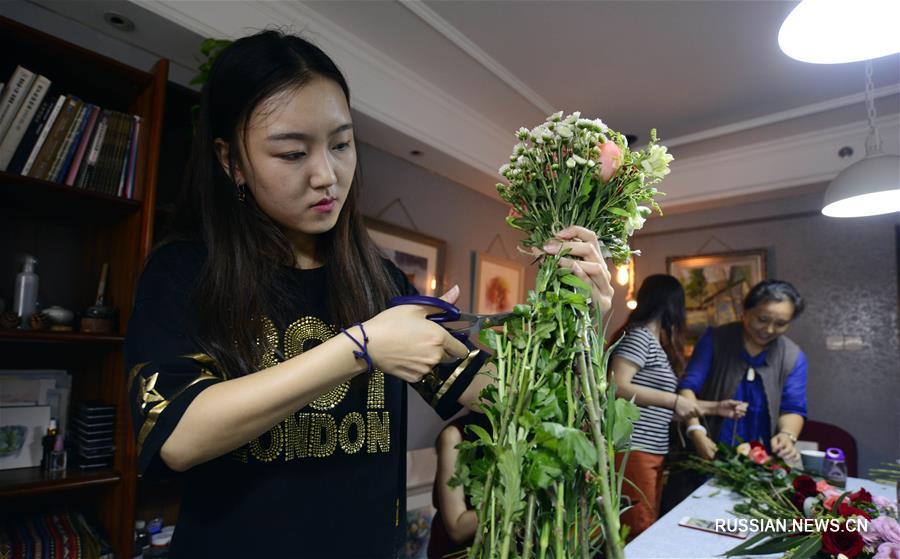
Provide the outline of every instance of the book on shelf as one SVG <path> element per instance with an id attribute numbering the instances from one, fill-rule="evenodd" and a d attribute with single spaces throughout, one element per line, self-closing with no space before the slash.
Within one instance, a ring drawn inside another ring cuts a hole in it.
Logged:
<path id="1" fill-rule="evenodd" d="M 19 108 L 23 103 L 35 76 L 33 72 L 21 66 L 17 66 L 6 86 L 4 88 L 2 98 L 0 101 L 0 139 L 2 139 L 11 125 Z"/>
<path id="2" fill-rule="evenodd" d="M 23 103 L 20 107 L 10 127 L 0 142 L 0 171 L 6 171 L 19 144 L 24 136 L 42 103 L 50 87 L 51 82 L 46 77 L 38 75 L 35 79 Z"/>
<path id="3" fill-rule="evenodd" d="M 103 532 L 95 521 L 89 521 L 81 512 L 63 512 L 33 515 L 23 518 L 14 518 L 0 527 L 0 557 L 12 559 L 30 559 L 36 557 L 79 557 L 104 559 L 113 557 L 112 550 Z"/>
<path id="4" fill-rule="evenodd" d="M 69 129 L 78 112 L 82 102 L 71 95 L 67 95 L 65 102 L 35 160 L 34 164 L 28 173 L 29 177 L 46 180 L 50 172 L 57 153 L 65 139 Z"/>
<path id="5" fill-rule="evenodd" d="M 134 194 L 136 161 L 139 156 L 140 118 L 113 110 L 99 107 L 74 95 L 55 91 L 56 85 L 51 90 L 51 80 L 19 65 L 0 95 L 0 170 L 113 196 L 131 198 Z"/>
<path id="6" fill-rule="evenodd" d="M 20 173 L 27 176 L 30 172 L 38 155 L 46 141 L 53 126 L 67 99 L 66 95 L 60 95 L 57 99 L 33 146 L 30 151 L 28 156 L 22 168 Z"/>

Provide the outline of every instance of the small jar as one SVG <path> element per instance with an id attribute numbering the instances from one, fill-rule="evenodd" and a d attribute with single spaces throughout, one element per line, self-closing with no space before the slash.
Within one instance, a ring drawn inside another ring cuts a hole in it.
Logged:
<path id="1" fill-rule="evenodd" d="M 171 533 L 161 533 L 163 532 L 152 535 L 151 540 L 150 557 L 154 559 L 164 559 L 168 557 L 170 543 L 172 537 Z"/>

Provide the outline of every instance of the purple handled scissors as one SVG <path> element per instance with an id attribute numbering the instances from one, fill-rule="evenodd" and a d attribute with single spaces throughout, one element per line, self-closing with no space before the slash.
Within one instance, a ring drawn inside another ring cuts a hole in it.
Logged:
<path id="1" fill-rule="evenodd" d="M 459 341 L 464 342 L 471 336 L 478 336 L 483 329 L 500 325 L 515 313 L 510 312 L 490 315 L 463 313 L 455 305 L 436 297 L 417 295 L 395 297 L 389 301 L 388 307 L 395 307 L 401 305 L 419 305 L 435 307 L 441 309 L 440 313 L 429 314 L 426 318 L 443 326 Z M 469 323 L 460 327 L 447 327 L 446 323 L 458 323 Z"/>

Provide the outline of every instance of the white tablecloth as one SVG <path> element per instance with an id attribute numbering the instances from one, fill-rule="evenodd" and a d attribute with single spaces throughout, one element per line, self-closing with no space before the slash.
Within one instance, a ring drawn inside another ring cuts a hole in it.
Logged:
<path id="1" fill-rule="evenodd" d="M 630 559 L 702 559 L 720 556 L 730 549 L 745 541 L 737 538 L 710 533 L 677 525 L 681 518 L 689 516 L 710 520 L 736 518 L 729 511 L 738 503 L 745 499 L 728 490 L 714 487 L 708 481 L 631 542 L 625 549 L 625 556 Z M 848 478 L 847 490 L 855 490 L 862 486 L 874 495 L 880 495 L 893 500 L 897 498 L 896 488 L 860 478 Z"/>

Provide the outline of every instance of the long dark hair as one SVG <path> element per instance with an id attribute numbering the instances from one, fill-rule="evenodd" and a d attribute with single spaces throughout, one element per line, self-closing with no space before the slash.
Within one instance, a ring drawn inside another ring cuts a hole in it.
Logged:
<path id="1" fill-rule="evenodd" d="M 301 87 L 317 76 L 339 84 L 349 102 L 349 88 L 339 69 L 321 49 L 298 37 L 270 30 L 237 40 L 218 54 L 203 88 L 185 183 L 173 222 L 176 237 L 201 241 L 207 252 L 192 298 L 197 309 L 195 341 L 233 377 L 255 371 L 266 344 L 260 328 L 268 306 L 283 297 L 275 280 L 284 267 L 295 265 L 292 245 L 277 224 L 257 206 L 248 189 L 242 202 L 232 172 L 226 173 L 217 156 L 216 139 L 229 143 L 230 172 L 237 167 L 249 119 L 257 107 L 279 93 Z M 366 320 L 384 309 L 386 302 L 397 290 L 362 222 L 357 206 L 358 184 L 355 178 L 334 229 L 317 236 L 316 253 L 325 263 L 330 319 L 340 327 Z"/>
<path id="2" fill-rule="evenodd" d="M 686 329 L 685 292 L 679 281 L 671 275 L 657 274 L 646 277 L 637 293 L 637 306 L 630 314 L 625 324 L 610 338 L 613 342 L 618 341 L 627 329 L 642 326 L 656 319 L 660 319 L 660 342 L 676 374 L 680 376 L 684 370 L 685 365 L 684 346 L 684 333 Z"/>

